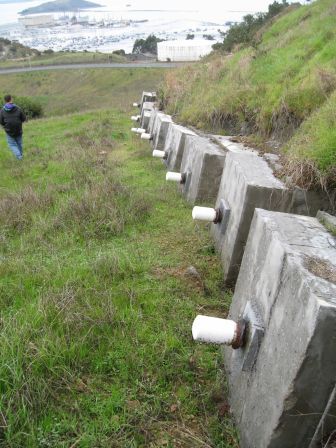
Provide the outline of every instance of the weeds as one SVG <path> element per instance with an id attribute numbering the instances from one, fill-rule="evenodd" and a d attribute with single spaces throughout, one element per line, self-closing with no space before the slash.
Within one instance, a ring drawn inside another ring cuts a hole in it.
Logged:
<path id="1" fill-rule="evenodd" d="M 54 220 L 53 227 L 58 229 L 76 231 L 83 237 L 97 237 L 101 238 L 115 236 L 123 232 L 126 225 L 134 223 L 140 220 L 144 220 L 148 216 L 150 208 L 149 202 L 145 199 L 134 194 L 131 190 L 115 181 L 107 179 L 97 185 L 93 184 L 89 185 L 81 192 L 80 197 L 71 198 L 64 206 Z"/>
<path id="2" fill-rule="evenodd" d="M 113 109 L 129 113 L 129 106 L 139 97 L 139 85 L 142 90 L 153 90 L 162 79 L 163 69 L 149 69 L 143 68 L 110 70 L 104 69 L 89 69 L 67 70 L 61 71 L 62 77 L 59 71 L 43 71 L 31 73 L 25 73 L 2 77 L 1 82 L 1 90 L 5 92 L 12 91 L 18 96 L 32 96 L 43 106 L 44 116 L 60 116 L 66 114 L 90 110 Z M 64 55 L 73 59 L 77 54 Z M 99 122 L 95 122 L 98 127 Z"/>
<path id="3" fill-rule="evenodd" d="M 0 199 L 0 225 L 5 233 L 15 232 L 20 232 L 28 228 L 32 223 L 33 217 L 36 212 L 42 212 L 52 207 L 54 203 L 54 196 L 51 190 L 45 192 L 37 191 L 31 186 L 25 186 L 20 193 L 11 193 Z"/>
<path id="4" fill-rule="evenodd" d="M 1 160 L 2 211 L 11 210 L 10 214 L 0 214 L 0 326 L 1 330 L 0 381 L 0 446 L 11 447 L 134 447 L 186 446 L 237 448 L 235 430 L 227 414 L 223 420 L 217 418 L 218 406 L 212 397 L 212 389 L 221 387 L 220 380 L 216 378 L 217 349 L 198 346 L 191 341 L 190 324 L 200 306 L 212 306 L 225 315 L 230 299 L 220 289 L 221 273 L 216 255 L 210 250 L 207 232 L 194 234 L 189 209 L 173 188 L 162 190 L 163 166 L 152 162 L 143 144 L 128 136 L 129 120 L 122 115 L 109 112 L 96 112 L 28 123 L 25 134 L 28 142 L 32 133 L 35 139 L 27 148 L 25 161 L 13 183 L 12 166 L 5 158 Z M 182 273 L 191 263 L 201 274 L 200 284 L 196 284 Z M 142 157 L 133 157 L 141 151 Z"/>

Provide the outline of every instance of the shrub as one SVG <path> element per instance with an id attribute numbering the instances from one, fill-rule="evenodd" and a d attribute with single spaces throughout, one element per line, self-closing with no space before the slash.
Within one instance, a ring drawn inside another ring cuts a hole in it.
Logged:
<path id="1" fill-rule="evenodd" d="M 134 44 L 132 52 L 133 54 L 146 53 L 157 54 L 157 43 L 163 41 L 162 39 L 158 38 L 154 35 L 153 34 L 148 36 L 145 40 L 143 39 L 137 39 Z"/>
<path id="2" fill-rule="evenodd" d="M 207 40 L 215 40 L 214 36 L 213 36 L 209 34 L 203 34 L 203 38 Z"/>
<path id="3" fill-rule="evenodd" d="M 121 49 L 119 50 L 117 50 L 113 51 L 113 54 L 123 56 L 127 55 L 126 54 L 125 50 Z"/>
<path id="4" fill-rule="evenodd" d="M 256 32 L 267 22 L 290 5 L 286 0 L 282 0 L 281 3 L 275 0 L 268 8 L 268 12 L 264 13 L 258 13 L 255 15 L 249 14 L 243 17 L 243 22 L 235 24 L 226 32 L 220 32 L 224 39 L 222 44 L 215 44 L 213 47 L 214 50 L 222 50 L 231 52 L 235 46 L 240 44 L 253 46 Z"/>
<path id="5" fill-rule="evenodd" d="M 30 97 L 16 97 L 15 99 L 15 103 L 23 110 L 26 115 L 28 119 L 37 118 L 41 117 L 43 114 L 43 110 L 42 106 L 37 100 L 29 98 Z"/>

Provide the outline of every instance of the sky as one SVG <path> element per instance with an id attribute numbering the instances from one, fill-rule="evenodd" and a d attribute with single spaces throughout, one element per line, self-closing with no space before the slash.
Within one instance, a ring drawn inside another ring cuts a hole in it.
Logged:
<path id="1" fill-rule="evenodd" d="M 115 1 L 112 3 L 119 3 L 123 5 L 126 3 L 131 4 L 133 8 L 137 7 L 140 9 L 166 9 L 207 10 L 211 9 L 221 11 L 227 10 L 252 11 L 266 11 L 269 4 L 274 0 L 169 0 L 167 3 L 167 0 L 132 0 L 126 1 Z M 98 0 L 98 2 L 104 2 L 104 0 Z"/>
<path id="2" fill-rule="evenodd" d="M 169 0 L 169 2 L 166 0 L 112 0 L 94 0 L 98 3 L 105 4 L 109 3 L 118 8 L 124 8 L 126 4 L 130 4 L 132 8 L 145 9 L 166 9 L 207 10 L 211 9 L 224 10 L 259 11 L 264 11 L 273 0 Z M 1 0 L 1 4 L 5 2 L 14 6 L 19 0 Z M 42 3 L 49 0 L 42 0 L 38 3 Z"/>
<path id="3" fill-rule="evenodd" d="M 225 20 L 237 20 L 245 14 L 268 10 L 268 6 L 274 0 L 168 0 L 92 0 L 98 3 L 104 5 L 106 10 L 114 11 L 121 10 L 125 11 L 138 10 L 166 10 L 170 11 L 174 10 L 197 11 L 201 14 L 204 20 L 210 20 L 218 22 Z M 8 0 L 7 4 L 2 3 L 7 0 L 0 0 L 0 24 L 12 23 L 17 21 L 19 11 L 28 7 L 38 5 L 48 0 L 35 0 L 18 2 L 18 0 Z M 184 18 L 188 19 L 188 12 Z"/>

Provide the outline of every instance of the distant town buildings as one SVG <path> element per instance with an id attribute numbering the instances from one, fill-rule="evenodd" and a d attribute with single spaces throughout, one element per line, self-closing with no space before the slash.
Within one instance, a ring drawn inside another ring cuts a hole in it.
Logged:
<path id="1" fill-rule="evenodd" d="M 21 23 L 25 28 L 36 27 L 45 27 L 54 26 L 55 24 L 54 16 L 51 14 L 45 14 L 43 15 L 31 16 L 27 17 L 19 18 L 19 23 Z"/>

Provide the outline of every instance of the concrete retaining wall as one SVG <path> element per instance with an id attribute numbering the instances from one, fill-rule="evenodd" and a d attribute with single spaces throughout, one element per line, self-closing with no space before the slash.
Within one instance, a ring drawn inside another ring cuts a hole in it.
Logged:
<path id="1" fill-rule="evenodd" d="M 228 137 L 214 136 L 210 139 L 201 137 L 186 128 L 173 124 L 170 117 L 153 109 L 148 124 L 148 132 L 153 136 L 152 147 L 165 151 L 168 156 L 165 162 L 169 170 L 183 173 L 185 182 L 180 187 L 188 202 L 214 206 L 222 211 L 222 221 L 211 225 L 211 231 L 222 260 L 225 284 L 232 286 L 237 282 L 229 317 L 236 321 L 243 317 L 249 321 L 245 347 L 237 350 L 225 348 L 225 363 L 229 378 L 231 407 L 241 434 L 241 448 L 319 448 L 325 436 L 332 432 L 336 424 L 336 356 L 335 352 L 336 330 L 336 240 L 315 218 L 291 214 L 315 214 L 319 208 L 328 208 L 328 199 L 317 193 L 304 191 L 299 188 L 289 189 L 275 176 L 270 165 L 277 169 L 279 162 L 276 156 L 270 155 L 269 164 L 254 151 L 237 142 L 232 142 Z M 327 217 L 320 215 L 323 223 Z"/>
<path id="2" fill-rule="evenodd" d="M 151 116 L 149 122 L 148 129 L 148 133 L 153 134 L 153 133 L 155 129 L 155 125 L 157 118 L 159 114 L 163 114 L 164 113 L 157 111 L 159 110 L 154 109 L 151 113 Z"/>
<path id="3" fill-rule="evenodd" d="M 196 134 L 187 128 L 174 124 L 172 124 L 167 135 L 164 150 L 168 155 L 168 157 L 165 163 L 167 167 L 170 171 L 176 171 L 180 172 L 180 169 L 186 141 L 186 136 L 196 136 Z"/>
<path id="4" fill-rule="evenodd" d="M 154 110 L 154 103 L 150 102 L 145 102 L 141 110 L 140 121 L 140 127 L 144 129 L 148 130 L 149 126 L 150 118 Z"/>
<path id="5" fill-rule="evenodd" d="M 331 393 L 326 407 L 321 417 L 318 425 L 312 438 L 308 448 L 320 448 L 321 446 L 326 447 L 324 443 L 334 432 L 336 427 L 336 384 Z M 329 447 L 332 448 L 332 445 Z"/>
<path id="6" fill-rule="evenodd" d="M 319 421 L 335 385 L 336 359 L 335 347 L 336 335 L 336 285 L 327 279 L 336 269 L 336 241 L 315 218 L 266 211 L 257 209 L 255 213 L 248 240 L 230 311 L 230 318 L 237 319 L 243 315 L 247 302 L 253 306 L 265 329 L 254 364 L 246 371 L 242 370 L 243 361 L 250 349 L 249 339 L 245 348 L 237 350 L 225 349 L 225 362 L 229 378 L 231 406 L 240 431 L 242 448 L 308 448 Z"/>
<path id="7" fill-rule="evenodd" d="M 315 215 L 318 209 L 327 205 L 321 202 L 321 196 L 315 193 L 308 193 L 298 188 L 290 190 L 274 176 L 272 169 L 266 161 L 250 148 L 238 142 L 233 142 L 229 137 L 221 136 L 213 136 L 209 139 L 197 135 L 188 129 L 173 123 L 171 117 L 154 109 L 151 113 L 148 125 L 148 131 L 151 135 L 153 148 L 165 151 L 168 156 L 164 162 L 169 170 L 187 174 L 187 179 L 181 189 L 189 202 L 199 205 L 206 204 L 218 207 L 220 203 L 224 203 L 227 210 L 224 224 L 212 225 L 212 234 L 215 240 L 216 247 L 221 256 L 225 283 L 229 286 L 234 286 L 238 274 L 241 261 L 254 210 L 256 208 L 310 215 Z M 225 163 L 225 155 L 230 152 L 227 163 Z M 276 157 L 275 162 L 271 156 L 271 161 L 277 165 L 277 156 L 270 155 Z M 217 201 L 215 206 L 215 197 Z"/>
<path id="8" fill-rule="evenodd" d="M 182 192 L 190 203 L 210 203 L 214 201 L 217 195 L 223 171 L 224 163 L 227 152 L 212 143 L 207 139 L 196 136 L 187 135 L 185 138 L 185 147 L 182 159 L 180 172 L 186 174 L 186 181 L 182 188 Z"/>
<path id="9" fill-rule="evenodd" d="M 149 103 L 149 102 L 153 103 L 156 102 L 157 98 L 156 92 L 143 92 L 140 105 L 141 111 L 145 102 Z"/>
<path id="10" fill-rule="evenodd" d="M 269 210 L 277 210 L 284 211 L 288 208 L 292 197 L 282 182 L 275 178 L 272 171 L 264 160 L 255 154 L 246 152 L 229 152 L 227 156 L 215 207 L 219 207 L 220 201 L 224 199 L 229 215 L 225 221 L 225 231 L 223 231 L 223 223 L 211 225 L 211 232 L 214 238 L 216 247 L 221 256 L 225 283 L 231 287 L 235 284 L 255 208 L 263 208 Z"/>
<path id="11" fill-rule="evenodd" d="M 153 149 L 160 150 L 164 150 L 167 135 L 172 124 L 172 120 L 170 116 L 162 113 L 157 113 L 155 121 L 153 125 L 153 129 L 151 133 L 153 138 L 152 143 Z"/>

